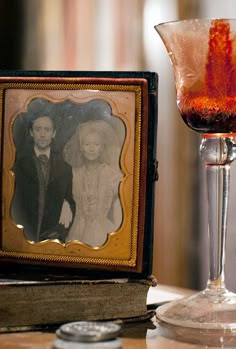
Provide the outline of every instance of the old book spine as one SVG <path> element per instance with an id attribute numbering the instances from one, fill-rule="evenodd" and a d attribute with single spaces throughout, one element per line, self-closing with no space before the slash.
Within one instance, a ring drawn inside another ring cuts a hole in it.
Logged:
<path id="1" fill-rule="evenodd" d="M 144 316 L 147 312 L 146 300 L 149 287 L 154 284 L 150 279 L 142 280 L 112 279 L 112 280 L 90 280 L 75 282 L 60 282 L 56 283 L 50 282 L 16 282 L 12 283 L 6 282 L 1 283 L 0 288 L 0 295 L 1 299 L 0 310 L 0 329 L 5 327 L 15 326 L 44 325 L 83 320 L 97 320 L 120 319 Z"/>

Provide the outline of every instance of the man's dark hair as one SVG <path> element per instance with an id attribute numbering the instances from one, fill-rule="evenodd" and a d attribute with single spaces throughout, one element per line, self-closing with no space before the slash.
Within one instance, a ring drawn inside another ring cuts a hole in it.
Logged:
<path id="1" fill-rule="evenodd" d="M 54 131 L 56 128 L 55 121 L 53 117 L 47 114 L 44 115 L 43 113 L 39 114 L 36 114 L 31 116 L 28 121 L 28 126 L 29 130 L 32 130 L 34 122 L 38 119 L 43 117 L 47 117 L 51 120 Z"/>

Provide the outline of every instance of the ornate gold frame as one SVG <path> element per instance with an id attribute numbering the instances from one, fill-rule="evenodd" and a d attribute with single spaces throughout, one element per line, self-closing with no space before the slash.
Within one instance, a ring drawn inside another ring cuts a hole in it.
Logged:
<path id="1" fill-rule="evenodd" d="M 148 83 L 146 79 L 140 78 L 128 78 L 122 79 L 98 77 L 93 78 L 57 76 L 47 77 L 17 76 L 19 77 L 0 77 L 0 97 L 1 101 L 0 110 L 2 169 L 2 220 L 0 250 L 0 263 L 8 262 L 38 265 L 47 265 L 72 268 L 112 270 L 141 272 L 143 268 L 143 248 L 146 202 L 146 170 L 148 139 L 147 135 L 148 121 Z M 29 100 L 37 96 L 42 96 L 46 95 L 55 100 L 60 97 L 66 99 L 72 90 L 76 95 L 75 100 L 80 101 L 88 101 L 94 98 L 102 98 L 112 106 L 112 113 L 122 120 L 125 125 L 126 133 L 125 139 L 121 153 L 120 164 L 124 176 L 120 184 L 120 198 L 123 210 L 123 220 L 119 230 L 110 234 L 107 242 L 99 248 L 89 246 L 77 241 L 62 243 L 57 240 L 48 240 L 37 243 L 26 240 L 22 228 L 17 227 L 10 216 L 10 206 L 14 191 L 14 175 L 11 169 L 15 160 L 15 148 L 12 129 L 15 120 L 20 111 L 24 109 Z M 13 97 L 10 103 L 6 98 L 6 93 Z"/>

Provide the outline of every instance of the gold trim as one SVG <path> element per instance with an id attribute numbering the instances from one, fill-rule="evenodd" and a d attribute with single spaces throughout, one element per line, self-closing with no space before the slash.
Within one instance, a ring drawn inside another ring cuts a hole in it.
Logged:
<path id="1" fill-rule="evenodd" d="M 87 264 L 135 267 L 137 263 L 138 235 L 139 209 L 140 173 L 141 134 L 142 100 L 142 88 L 140 85 L 98 84 L 84 83 L 80 84 L 79 82 L 71 83 L 65 83 L 45 82 L 41 83 L 29 82 L 9 82 L 5 83 L 0 83 L 1 115 L 3 115 L 3 92 L 8 89 L 51 90 L 75 90 L 98 91 L 104 91 L 135 92 L 135 132 L 134 157 L 133 190 L 133 202 L 130 238 L 131 236 L 131 242 L 129 256 L 122 258 L 104 258 L 106 247 L 96 248 L 89 248 L 79 242 L 72 245 L 88 251 L 87 256 L 60 255 L 62 248 L 66 249 L 69 245 L 51 241 L 47 242 L 38 243 L 37 246 L 49 246 L 55 251 L 51 254 L 45 253 L 32 253 L 30 246 L 36 247 L 36 244 L 28 243 L 29 252 L 25 252 L 24 249 L 20 251 L 8 251 L 3 247 L 4 251 L 0 251 L 0 258 L 4 257 L 17 259 L 59 262 L 74 264 L 78 264 L 83 263 Z M 10 149 L 14 149 L 14 145 L 11 131 L 11 142 Z M 3 205 L 5 208 L 5 199 L 9 201 L 9 190 L 8 195 L 3 201 Z M 8 176 L 9 181 L 10 174 L 4 172 L 3 176 Z M 101 256 L 95 257 L 103 249 Z M 8 244 L 5 240 L 1 245 Z M 128 129 L 127 123 L 123 120 Z M 7 212 L 4 211 L 4 218 Z M 9 228 L 9 223 L 5 225 Z M 11 127 L 14 124 L 12 120 Z M 57 248 L 59 244 L 61 247 Z"/>
<path id="2" fill-rule="evenodd" d="M 51 82 L 45 83 L 25 83 L 17 82 L 15 83 L 0 83 L 0 90 L 13 89 L 24 89 L 47 90 L 86 90 L 97 91 L 95 90 L 102 91 L 129 91 L 142 94 L 141 93 L 141 87 L 138 85 L 119 85 L 113 84 L 115 85 L 107 84 L 99 84 L 81 83 L 83 84 L 77 83 L 49 83 Z"/>

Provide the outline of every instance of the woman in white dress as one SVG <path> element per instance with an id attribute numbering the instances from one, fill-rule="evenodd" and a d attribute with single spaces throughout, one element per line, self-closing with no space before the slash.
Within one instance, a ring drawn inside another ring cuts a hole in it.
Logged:
<path id="1" fill-rule="evenodd" d="M 91 246 L 96 247 L 103 245 L 106 241 L 109 233 L 117 230 L 121 224 L 122 218 L 122 211 L 118 193 L 119 183 L 122 177 L 118 160 L 116 166 L 111 164 L 117 156 L 117 143 L 115 147 L 116 139 L 116 135 L 113 128 L 106 122 L 102 120 L 92 120 L 80 124 L 74 136 L 72 136 L 65 149 L 65 159 L 72 165 L 73 171 L 73 195 L 76 205 L 76 212 L 73 224 L 70 230 L 67 240 L 77 240 Z M 113 150 L 116 149 L 116 154 Z"/>

